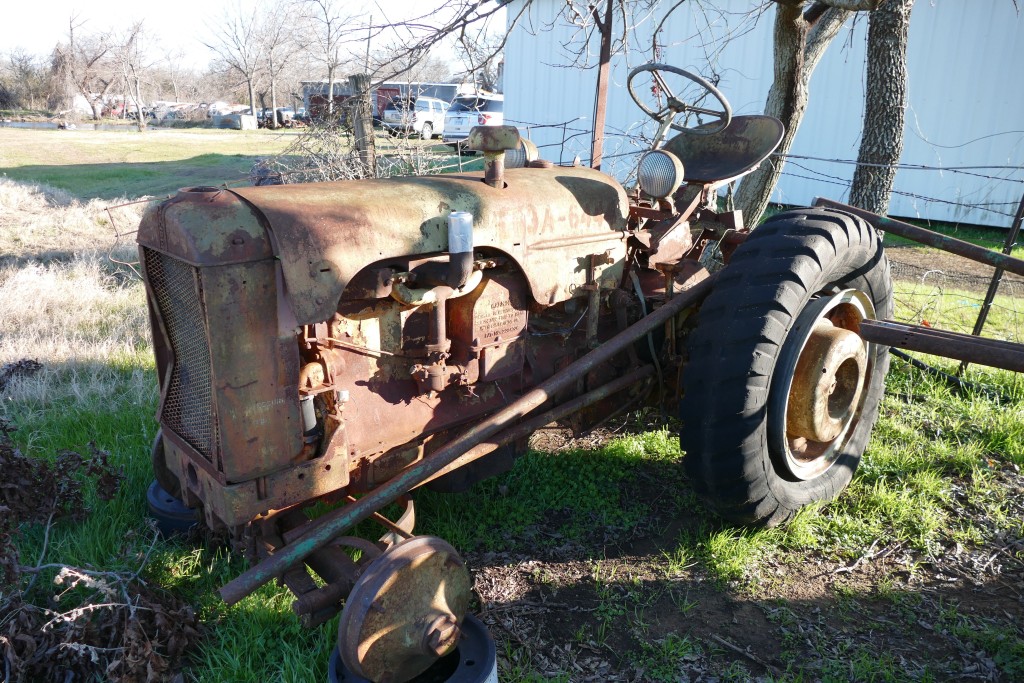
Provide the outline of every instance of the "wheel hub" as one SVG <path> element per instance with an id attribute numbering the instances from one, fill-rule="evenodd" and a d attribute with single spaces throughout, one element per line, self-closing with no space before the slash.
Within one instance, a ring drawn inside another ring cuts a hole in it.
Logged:
<path id="1" fill-rule="evenodd" d="M 864 343 L 855 332 L 838 327 L 826 319 L 818 319 L 799 358 L 790 390 L 786 429 L 789 435 L 823 443 L 837 438 L 853 416 L 863 387 L 867 364 L 867 357 Z"/>
<path id="2" fill-rule="evenodd" d="M 778 462 L 795 480 L 808 480 L 824 474 L 840 455 L 847 436 L 858 419 L 863 401 L 865 381 L 870 371 L 867 346 L 858 333 L 861 319 L 874 318 L 874 309 L 868 297 L 857 290 L 845 290 L 810 301 L 800 314 L 786 338 L 777 360 L 769 401 L 769 439 Z"/>

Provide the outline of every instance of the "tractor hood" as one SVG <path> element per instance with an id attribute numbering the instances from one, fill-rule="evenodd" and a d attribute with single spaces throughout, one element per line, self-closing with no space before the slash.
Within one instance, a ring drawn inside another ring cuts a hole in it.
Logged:
<path id="1" fill-rule="evenodd" d="M 391 258 L 447 251 L 447 216 L 452 211 L 470 211 L 474 220 L 474 248 L 499 250 L 514 259 L 525 272 L 535 301 L 545 305 L 569 298 L 585 281 L 589 255 L 608 255 L 609 265 L 596 268 L 597 278 L 607 280 L 620 272 L 625 253 L 625 230 L 628 207 L 625 191 L 613 178 L 587 168 L 550 167 L 507 170 L 504 188 L 494 188 L 482 182 L 482 174 L 407 177 L 244 188 L 225 190 L 199 188 L 181 193 L 144 215 L 138 235 L 139 244 L 171 254 L 198 267 L 263 259 L 271 254 L 280 261 L 286 296 L 299 324 L 330 319 L 349 280 L 365 266 Z"/>

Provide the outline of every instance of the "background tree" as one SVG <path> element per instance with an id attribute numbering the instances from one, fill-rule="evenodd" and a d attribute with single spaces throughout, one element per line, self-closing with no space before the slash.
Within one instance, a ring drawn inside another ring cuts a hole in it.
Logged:
<path id="1" fill-rule="evenodd" d="M 146 117 L 143 112 L 144 104 L 142 89 L 143 80 L 148 77 L 148 71 L 151 66 L 146 55 L 144 46 L 145 32 L 142 21 L 132 24 L 119 43 L 117 52 L 121 68 L 123 80 L 134 108 L 138 130 L 142 132 L 146 127 Z M 128 103 L 124 102 L 126 108 Z"/>
<path id="2" fill-rule="evenodd" d="M 461 31 L 456 48 L 456 53 L 465 70 L 463 74 L 472 80 L 477 87 L 488 91 L 501 92 L 501 71 L 503 60 L 503 49 L 504 37 L 499 34 L 489 34 L 482 29 L 469 36 L 466 31 Z"/>
<path id="3" fill-rule="evenodd" d="M 907 93 L 907 48 L 910 16 L 914 0 L 886 0 L 870 15 L 867 45 L 867 77 L 864 118 L 861 143 L 850 196 L 851 204 L 882 215 L 887 213 L 898 162 L 902 153 Z"/>
<path id="4" fill-rule="evenodd" d="M 413 80 L 407 73 L 430 58 L 435 48 L 456 36 L 460 41 L 470 42 L 487 33 L 487 28 L 496 14 L 505 9 L 504 3 L 475 0 L 444 0 L 431 6 L 420 15 L 392 22 L 385 15 L 380 22 L 353 24 L 352 42 L 368 40 L 379 46 L 378 53 L 389 55 L 389 60 L 378 60 L 371 65 L 374 82 L 380 82 L 404 79 Z M 495 39 L 489 42 L 491 54 L 478 50 L 474 56 L 475 63 L 481 63 L 503 49 L 508 35 L 505 24 L 494 33 Z M 530 7 L 532 0 L 525 0 L 506 23 L 509 28 L 517 23 Z"/>
<path id="5" fill-rule="evenodd" d="M 409 57 L 401 55 L 397 55 L 389 49 L 382 49 L 373 52 L 370 56 L 369 63 L 369 73 L 382 74 L 392 71 L 400 72 L 400 77 L 380 80 L 399 80 L 405 82 L 426 82 L 441 83 L 449 81 L 452 77 L 451 67 L 448 63 L 440 59 L 428 56 L 417 60 L 409 64 L 403 62 Z"/>
<path id="6" fill-rule="evenodd" d="M 250 114 L 255 115 L 256 111 L 255 89 L 264 63 L 265 49 L 259 22 L 259 8 L 254 6 L 251 12 L 245 12 L 240 4 L 226 7 L 219 21 L 206 25 L 211 35 L 210 41 L 202 43 L 218 55 L 226 70 L 237 75 L 246 87 L 250 109 Z"/>
<path id="7" fill-rule="evenodd" d="M 881 0 L 776 0 L 776 13 L 774 27 L 774 79 L 768 95 L 764 113 L 780 119 L 785 127 L 785 132 L 775 156 L 742 180 L 735 195 L 735 204 L 744 211 L 746 223 L 752 226 L 757 224 L 767 205 L 784 167 L 784 156 L 791 148 L 808 103 L 810 79 L 825 50 L 838 33 L 842 25 L 857 11 L 873 10 Z"/>
<path id="8" fill-rule="evenodd" d="M 293 19 L 293 8 L 287 3 L 272 3 L 264 6 L 260 36 L 263 46 L 263 53 L 267 62 L 267 75 L 269 82 L 272 115 L 269 124 L 271 128 L 277 128 L 278 122 L 276 112 L 278 107 L 277 88 L 282 72 L 290 60 L 301 47 L 296 38 L 296 25 Z"/>
<path id="9" fill-rule="evenodd" d="M 565 45 L 572 67 L 597 70 L 591 161 L 592 166 L 599 169 L 603 152 L 604 116 L 610 80 L 610 64 L 612 56 L 625 50 L 632 32 L 651 17 L 662 0 L 565 0 L 558 18 L 576 29 L 574 35 Z M 375 75 L 376 80 L 387 80 L 395 78 L 423 60 L 430 50 L 452 36 L 457 36 L 464 52 L 471 52 L 473 65 L 484 64 L 492 60 L 495 66 L 507 39 L 508 32 L 529 10 L 534 0 L 525 0 L 516 7 L 516 14 L 507 19 L 508 30 L 502 30 L 499 38 L 489 42 L 486 51 L 468 47 L 471 37 L 479 37 L 491 18 L 504 4 L 473 0 L 446 0 L 426 14 L 399 22 L 390 22 L 370 27 L 372 36 L 379 37 L 392 30 L 401 37 L 393 52 L 395 59 L 385 68 L 378 69 Z M 594 63 L 592 49 L 593 44 L 598 44 L 598 58 Z"/>
<path id="10" fill-rule="evenodd" d="M 346 60 L 348 54 L 342 50 L 348 41 L 355 39 L 353 33 L 345 29 L 352 19 L 341 12 L 341 2 L 334 0 L 302 0 L 303 15 L 306 32 L 314 57 L 322 66 L 326 73 L 328 83 L 327 98 L 327 114 L 332 117 L 334 112 L 334 92 L 340 69 Z"/>
<path id="11" fill-rule="evenodd" d="M 107 95 L 118 80 L 120 70 L 114 51 L 114 45 L 109 34 L 105 32 L 90 34 L 84 32 L 83 28 L 85 21 L 79 19 L 77 15 L 73 15 L 69 18 L 67 41 L 56 46 L 54 58 L 55 67 L 68 84 L 86 100 L 91 108 L 95 121 L 102 117 L 104 102 Z"/>
<path id="12" fill-rule="evenodd" d="M 59 92 L 59 88 L 55 88 L 49 64 L 44 59 L 30 54 L 22 49 L 15 49 L 7 55 L 7 59 L 0 67 L 0 85 L 8 96 L 5 106 L 9 108 L 22 108 L 34 110 L 46 108 Z"/>
<path id="13" fill-rule="evenodd" d="M 170 98 L 176 102 L 195 99 L 196 88 L 195 83 L 196 76 L 193 71 L 184 66 L 185 60 L 185 53 L 179 46 L 164 51 L 162 60 L 154 69 L 156 73 L 155 78 L 162 95 L 165 89 L 169 90 Z"/>

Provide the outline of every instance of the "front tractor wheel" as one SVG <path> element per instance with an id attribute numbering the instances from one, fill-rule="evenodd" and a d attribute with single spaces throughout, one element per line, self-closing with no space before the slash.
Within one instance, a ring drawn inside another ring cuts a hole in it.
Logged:
<path id="1" fill-rule="evenodd" d="M 848 484 L 866 446 L 877 415 L 888 366 L 888 348 L 864 342 L 858 334 L 861 320 L 891 317 L 892 289 L 888 264 L 876 231 L 859 218 L 829 210 L 799 210 L 778 214 L 759 226 L 736 252 L 699 312 L 696 329 L 690 338 L 681 413 L 684 425 L 681 436 L 687 470 L 696 490 L 720 515 L 734 522 L 772 525 L 785 521 L 810 502 L 831 500 Z"/>

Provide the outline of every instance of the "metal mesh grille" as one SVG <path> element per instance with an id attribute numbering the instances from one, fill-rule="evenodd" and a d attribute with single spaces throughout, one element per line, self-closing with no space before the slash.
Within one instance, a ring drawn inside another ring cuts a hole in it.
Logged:
<path id="1" fill-rule="evenodd" d="M 160 421 L 185 440 L 205 457 L 212 458 L 213 446 L 210 357 L 197 285 L 198 272 L 192 266 L 158 252 L 146 249 L 147 275 L 156 299 L 156 303 L 167 332 L 174 358 L 173 367 Z"/>

